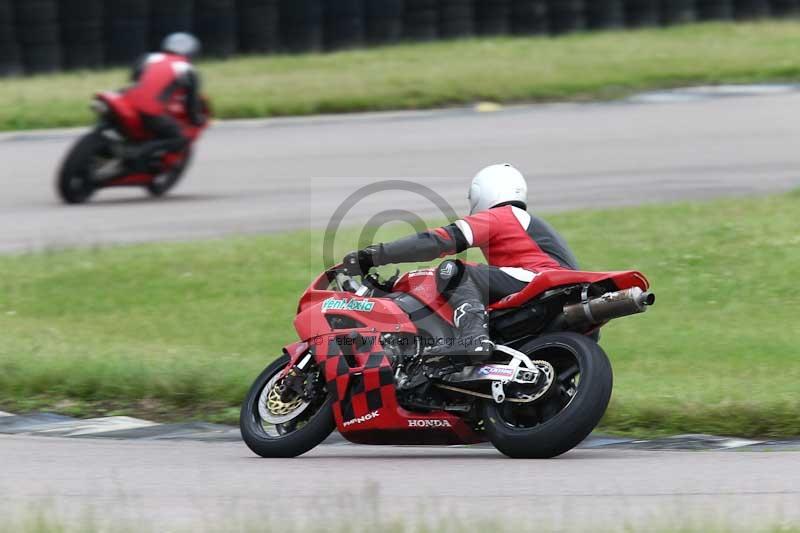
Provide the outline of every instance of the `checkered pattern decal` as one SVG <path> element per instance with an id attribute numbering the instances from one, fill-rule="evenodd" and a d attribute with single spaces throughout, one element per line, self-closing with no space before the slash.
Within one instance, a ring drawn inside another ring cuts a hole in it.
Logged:
<path id="1" fill-rule="evenodd" d="M 334 393 L 336 400 L 333 407 L 337 421 L 346 422 L 396 403 L 394 392 L 394 375 L 389 361 L 377 340 L 368 338 L 358 347 L 345 335 L 332 336 L 328 340 L 326 354 L 318 353 L 318 360 L 323 360 L 323 370 L 328 390 Z"/>

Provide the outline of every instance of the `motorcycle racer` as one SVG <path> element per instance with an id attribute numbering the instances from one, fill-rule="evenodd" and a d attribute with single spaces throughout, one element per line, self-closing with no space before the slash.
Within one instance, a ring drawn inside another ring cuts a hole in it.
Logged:
<path id="1" fill-rule="evenodd" d="M 484 168 L 473 179 L 469 192 L 470 214 L 452 224 L 387 243 L 376 244 L 346 255 L 343 261 L 344 268 L 351 276 L 366 273 L 370 268 L 395 263 L 424 262 L 460 253 L 473 246 L 481 249 L 488 264 L 470 264 L 457 260 L 445 260 L 436 270 L 437 288 L 447 299 L 454 311 L 453 321 L 460 336 L 457 343 L 433 348 L 429 353 L 433 356 L 456 355 L 467 356 L 474 361 L 485 361 L 491 356 L 494 346 L 488 333 L 486 306 L 522 290 L 540 271 L 556 269 L 578 270 L 577 260 L 562 237 L 545 221 L 527 212 L 527 184 L 522 174 L 510 164 L 498 164 Z"/>
<path id="2" fill-rule="evenodd" d="M 178 151 L 184 148 L 190 141 L 184 134 L 178 122 L 172 115 L 177 107 L 185 110 L 193 125 L 202 126 L 205 120 L 200 94 L 200 80 L 190 60 L 200 51 L 200 43 L 195 37 L 187 33 L 174 33 L 167 36 L 163 41 L 160 52 L 147 54 L 138 60 L 132 72 L 132 81 L 136 84 L 124 92 L 125 96 L 139 114 L 145 127 L 154 134 L 155 139 L 144 143 L 137 147 L 125 158 L 132 166 L 146 172 L 150 161 L 157 153 Z"/>

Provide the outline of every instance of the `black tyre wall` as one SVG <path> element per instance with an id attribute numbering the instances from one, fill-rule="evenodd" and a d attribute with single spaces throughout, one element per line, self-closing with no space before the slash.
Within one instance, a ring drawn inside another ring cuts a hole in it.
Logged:
<path id="1" fill-rule="evenodd" d="M 474 0 L 439 0 L 439 32 L 441 37 L 448 38 L 463 37 L 475 34 L 475 5 Z"/>
<path id="2" fill-rule="evenodd" d="M 623 0 L 594 0 L 586 3 L 586 13 L 587 27 L 590 29 L 607 29 L 620 28 L 625 25 L 625 12 Z"/>
<path id="3" fill-rule="evenodd" d="M 195 0 L 194 30 L 202 43 L 204 56 L 219 57 L 228 57 L 236 53 L 237 37 L 236 27 L 237 25 L 236 4 L 235 0 Z"/>
<path id="4" fill-rule="evenodd" d="M 771 0 L 770 7 L 772 14 L 778 16 L 797 15 L 800 11 L 800 0 Z"/>
<path id="5" fill-rule="evenodd" d="M 660 20 L 660 0 L 625 0 L 625 15 L 626 25 L 633 28 L 651 26 L 655 26 L 659 24 Z"/>
<path id="6" fill-rule="evenodd" d="M 498 35 L 510 33 L 511 23 L 511 0 L 476 0 L 476 19 L 477 33 L 483 35 Z"/>
<path id="7" fill-rule="evenodd" d="M 404 37 L 409 40 L 418 41 L 432 40 L 438 38 L 438 27 L 439 19 L 438 0 L 405 0 L 404 11 Z"/>
<path id="8" fill-rule="evenodd" d="M 150 16 L 149 41 L 151 50 L 155 50 L 159 49 L 164 38 L 171 33 L 176 32 L 189 32 L 193 31 L 194 5 L 194 0 L 165 0 L 157 2 L 152 2 Z"/>
<path id="9" fill-rule="evenodd" d="M 770 13 L 770 9 L 769 0 L 734 0 L 734 14 L 736 18 L 741 20 L 767 17 Z"/>
<path id="10" fill-rule="evenodd" d="M 695 0 L 671 0 L 661 2 L 661 19 L 662 23 L 667 25 L 676 24 L 688 23 L 696 20 L 695 5 Z"/>
<path id="11" fill-rule="evenodd" d="M 13 13 L 13 6 L 11 0 L 0 0 L 0 76 L 14 75 L 21 73 L 22 69 L 21 59 L 19 47 L 17 43 L 16 36 Z"/>
<path id="12" fill-rule="evenodd" d="M 108 63 L 128 65 L 141 55 L 149 50 L 149 24 L 150 2 L 146 0 L 105 0 L 105 21 L 106 59 Z"/>
<path id="13" fill-rule="evenodd" d="M 404 0 L 366 0 L 364 5 L 365 13 L 365 32 L 367 42 L 371 44 L 379 44 L 396 42 L 402 39 L 404 33 L 403 29 L 404 11 Z"/>
<path id="14" fill-rule="evenodd" d="M 530 34 L 543 34 L 548 32 L 548 9 L 546 0 L 512 0 L 511 9 L 511 29 L 512 33 L 521 35 Z"/>
<path id="15" fill-rule="evenodd" d="M 103 0 L 60 0 L 61 39 L 63 54 L 63 64 L 67 69 L 86 68 L 99 68 L 103 66 L 105 54 L 104 37 L 104 5 Z"/>
<path id="16" fill-rule="evenodd" d="M 15 0 L 13 4 L 17 38 L 23 64 L 27 72 L 32 73 L 53 72 L 60 69 L 62 58 L 59 30 L 58 5 L 57 0 Z"/>
<path id="17" fill-rule="evenodd" d="M 733 4 L 732 0 L 696 0 L 695 5 L 698 20 L 730 20 L 733 16 Z"/>
<path id="18" fill-rule="evenodd" d="M 548 14 L 550 31 L 554 34 L 560 34 L 584 29 L 586 27 L 585 10 L 585 6 L 583 0 L 548 0 Z"/>
<path id="19" fill-rule="evenodd" d="M 323 43 L 323 7 L 322 0 L 281 0 L 279 17 L 281 21 L 281 44 L 283 49 L 290 52 L 302 52 L 322 49 Z"/>
<path id="20" fill-rule="evenodd" d="M 326 48 L 331 49 L 353 48 L 363 44 L 365 38 L 364 31 L 364 13 L 362 0 L 325 0 L 324 8 L 325 22 L 324 32 Z"/>
<path id="21" fill-rule="evenodd" d="M 238 0 L 239 49 L 244 52 L 271 52 L 277 50 L 279 45 L 279 5 L 278 0 Z"/>

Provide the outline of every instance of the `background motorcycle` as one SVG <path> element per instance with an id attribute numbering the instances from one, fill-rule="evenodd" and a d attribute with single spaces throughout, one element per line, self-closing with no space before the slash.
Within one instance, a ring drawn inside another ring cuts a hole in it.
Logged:
<path id="1" fill-rule="evenodd" d="M 557 456 L 575 447 L 596 427 L 606 410 L 612 391 L 612 370 L 606 354 L 592 337 L 609 320 L 645 311 L 655 300 L 646 278 L 636 271 L 601 273 L 556 270 L 539 273 L 526 288 L 490 307 L 490 330 L 498 346 L 490 362 L 462 367 L 454 360 L 432 361 L 426 354 L 426 348 L 455 338 L 451 309 L 437 290 L 434 270 L 417 270 L 384 282 L 374 275 L 363 276 L 361 283 L 336 267 L 320 275 L 302 295 L 294 325 L 301 340 L 284 348 L 284 354 L 266 368 L 252 386 L 241 408 L 240 425 L 245 444 L 262 457 L 293 457 L 314 448 L 336 428 L 351 442 L 367 444 L 469 444 L 488 440 L 509 457 L 546 458 Z"/>
<path id="2" fill-rule="evenodd" d="M 181 151 L 156 154 L 150 164 L 147 172 L 132 169 L 125 157 L 140 144 L 153 139 L 153 134 L 144 127 L 140 115 L 126 100 L 124 93 L 104 92 L 96 95 L 91 108 L 98 114 L 98 123 L 92 131 L 80 138 L 67 155 L 57 176 L 56 190 L 64 203 L 77 204 L 87 201 L 99 189 L 114 187 L 143 187 L 153 196 L 162 196 L 175 186 L 190 163 L 193 144 L 207 126 L 210 113 L 207 100 L 203 99 L 203 110 L 206 120 L 199 126 L 192 123 L 185 112 L 184 106 L 178 105 L 169 114 L 178 121 L 186 137 L 190 139 L 189 145 Z"/>

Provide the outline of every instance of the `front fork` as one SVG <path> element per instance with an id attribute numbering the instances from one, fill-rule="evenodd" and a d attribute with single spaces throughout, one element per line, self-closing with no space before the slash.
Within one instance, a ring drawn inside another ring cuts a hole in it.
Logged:
<path id="1" fill-rule="evenodd" d="M 286 377 L 293 368 L 297 367 L 301 370 L 306 366 L 313 356 L 310 350 L 310 343 L 299 341 L 284 347 L 283 352 L 289 357 L 289 361 L 285 368 L 281 371 L 281 377 Z"/>

